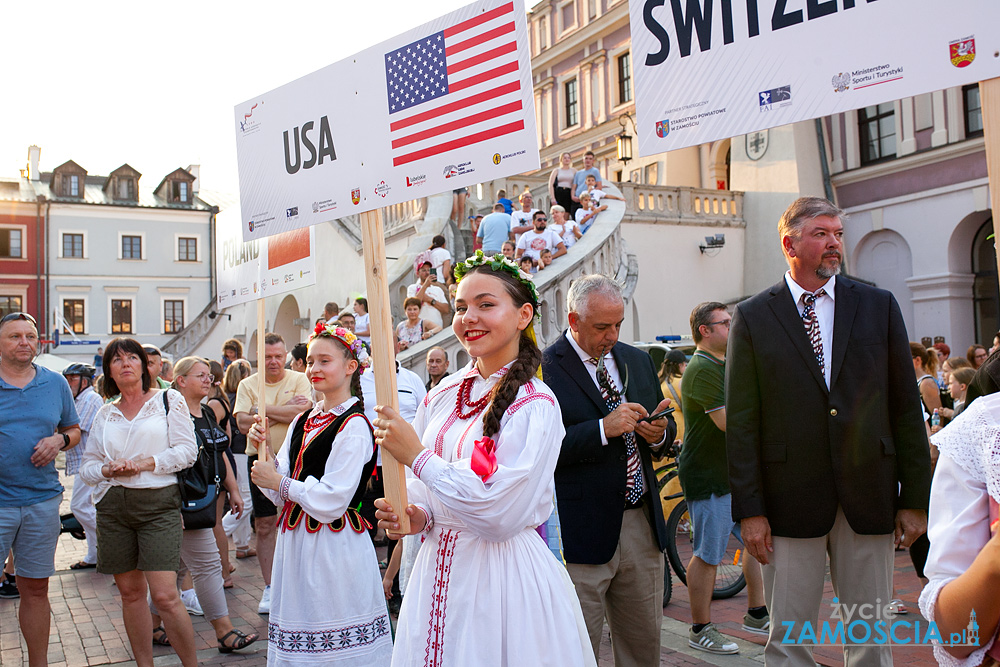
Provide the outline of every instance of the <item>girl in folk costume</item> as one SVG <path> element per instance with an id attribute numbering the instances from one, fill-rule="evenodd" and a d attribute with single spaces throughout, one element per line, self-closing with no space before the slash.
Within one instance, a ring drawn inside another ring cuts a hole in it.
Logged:
<path id="1" fill-rule="evenodd" d="M 268 665 L 332 664 L 345 665 L 389 665 L 392 649 L 389 622 L 376 554 L 366 529 L 370 527 L 359 512 L 362 495 L 376 462 L 371 425 L 364 415 L 359 375 L 370 362 L 361 342 L 348 330 L 320 322 L 309 342 L 306 372 L 314 387 L 326 400 L 294 419 L 276 461 L 255 461 L 251 479 L 281 509 L 272 575 L 272 603 L 268 627 Z M 247 437 L 263 444 L 268 425 L 257 418 Z"/>
<path id="2" fill-rule="evenodd" d="M 392 665 L 457 666 L 596 665 L 577 596 L 568 575 L 535 529 L 549 518 L 553 505 L 553 475 L 564 434 L 560 410 L 551 390 L 535 376 L 542 356 L 533 339 L 533 323 L 539 300 L 533 281 L 501 254 L 488 258 L 481 251 L 456 267 L 458 290 L 453 330 L 475 362 L 444 380 L 426 396 L 411 427 L 390 408 L 377 407 L 376 440 L 411 470 L 408 479 L 410 534 L 425 533 L 400 613 Z M 385 498 L 376 501 L 378 525 L 399 538 L 398 514 Z"/>

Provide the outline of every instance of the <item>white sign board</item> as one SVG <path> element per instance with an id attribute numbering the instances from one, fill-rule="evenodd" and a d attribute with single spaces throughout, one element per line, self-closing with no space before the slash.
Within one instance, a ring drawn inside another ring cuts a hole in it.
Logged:
<path id="1" fill-rule="evenodd" d="M 217 297 L 217 309 L 222 309 L 276 294 L 316 284 L 316 276 L 314 252 L 315 244 L 315 233 L 312 227 L 296 230 L 274 237 L 244 242 L 242 237 L 239 210 L 234 207 L 221 212 L 217 217 L 217 236 L 216 251 L 218 292 Z"/>
<path id="2" fill-rule="evenodd" d="M 640 155 L 649 155 L 851 110 L 1000 76 L 1000 2 L 993 0 L 671 0 L 629 0 L 639 149 Z"/>
<path id="3" fill-rule="evenodd" d="M 529 170 L 539 167 L 526 17 L 522 0 L 481 0 L 406 33 L 236 106 L 238 163 L 244 239 L 251 240 Z"/>

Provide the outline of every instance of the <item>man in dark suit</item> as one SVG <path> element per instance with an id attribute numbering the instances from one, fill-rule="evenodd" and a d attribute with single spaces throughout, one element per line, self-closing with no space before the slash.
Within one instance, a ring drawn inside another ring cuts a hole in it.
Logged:
<path id="1" fill-rule="evenodd" d="M 736 306 L 728 345 L 726 369 L 727 444 L 734 521 L 739 520 L 745 546 L 762 564 L 772 631 L 764 655 L 768 665 L 814 665 L 810 646 L 783 642 L 786 636 L 797 639 L 807 621 L 817 630 L 828 554 L 835 593 L 843 610 L 856 605 L 880 605 L 883 611 L 891 596 L 894 542 L 906 546 L 925 531 L 931 473 L 928 444 L 913 373 L 907 335 L 898 305 L 891 293 L 837 276 L 842 262 L 843 212 L 824 198 L 800 198 L 785 211 L 777 228 L 790 270 L 779 283 Z M 892 666 L 889 646 L 853 646 L 848 638 L 844 664 Z M 835 626 L 838 621 L 824 614 L 822 620 Z"/>
<path id="2" fill-rule="evenodd" d="M 621 287 L 607 276 L 591 275 L 576 279 L 568 292 L 569 330 L 543 352 L 543 376 L 559 400 L 566 432 L 555 474 L 556 491 L 567 570 L 575 584 L 596 656 L 605 618 L 610 626 L 616 667 L 659 665 L 660 656 L 665 530 L 651 459 L 660 457 L 667 443 L 672 443 L 677 429 L 672 417 L 641 421 L 669 406 L 670 400 L 663 398 L 654 364 L 647 353 L 617 341 L 625 310 Z"/>

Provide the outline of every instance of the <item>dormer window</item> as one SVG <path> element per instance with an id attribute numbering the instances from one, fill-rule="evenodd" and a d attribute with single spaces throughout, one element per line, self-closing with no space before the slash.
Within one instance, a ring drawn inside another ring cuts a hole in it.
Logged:
<path id="1" fill-rule="evenodd" d="M 184 181 L 172 181 L 172 196 L 171 201 L 182 203 L 188 203 L 189 199 L 189 184 Z"/>
<path id="2" fill-rule="evenodd" d="M 64 197 L 83 198 L 87 175 L 87 171 L 71 160 L 69 160 L 53 170 L 49 184 L 50 189 L 55 196 Z"/>
<path id="3" fill-rule="evenodd" d="M 197 178 L 185 169 L 178 169 L 164 177 L 156 189 L 155 194 L 167 202 L 175 204 L 192 204 L 196 192 L 194 185 Z"/>
<path id="4" fill-rule="evenodd" d="M 138 182 L 142 175 L 128 164 L 124 164 L 110 173 L 104 185 L 103 189 L 107 198 L 117 201 L 137 202 L 138 198 Z"/>
<path id="5" fill-rule="evenodd" d="M 132 200 L 136 199 L 135 192 L 135 180 L 131 178 L 125 178 L 123 177 L 118 179 L 117 195 L 117 199 Z"/>

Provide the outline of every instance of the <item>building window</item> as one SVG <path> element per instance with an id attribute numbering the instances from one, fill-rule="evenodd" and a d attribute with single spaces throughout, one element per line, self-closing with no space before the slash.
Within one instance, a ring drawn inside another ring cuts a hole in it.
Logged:
<path id="1" fill-rule="evenodd" d="M 183 237 L 178 239 L 178 261 L 190 261 L 194 262 L 198 261 L 197 252 L 197 238 L 187 238 Z"/>
<path id="2" fill-rule="evenodd" d="M 632 81 L 630 53 L 626 53 L 618 58 L 618 93 L 619 105 L 632 101 Z"/>
<path id="3" fill-rule="evenodd" d="M 164 303 L 164 333 L 176 333 L 182 330 L 184 326 L 184 302 L 180 300 L 166 300 Z"/>
<path id="4" fill-rule="evenodd" d="M 593 19 L 597 16 L 598 8 L 598 4 L 599 0 L 588 0 L 588 18 Z"/>
<path id="5" fill-rule="evenodd" d="M 77 333 L 85 333 L 84 320 L 85 311 L 84 300 L 70 299 L 64 299 L 63 304 L 64 331 L 69 326 L 68 332 Z"/>
<path id="6" fill-rule="evenodd" d="M 4 228 L 0 230 L 0 257 L 7 258 L 22 258 L 22 229 Z"/>
<path id="7" fill-rule="evenodd" d="M 69 233 L 62 234 L 63 246 L 63 258 L 83 258 L 83 234 Z"/>
<path id="8" fill-rule="evenodd" d="M 576 23 L 575 3 L 571 0 L 561 8 L 562 30 L 565 31 L 575 27 Z"/>
<path id="9" fill-rule="evenodd" d="M 972 248 L 972 271 L 975 277 L 973 288 L 973 297 L 976 340 L 991 341 L 1000 326 L 1000 292 L 998 292 L 998 281 L 996 251 L 994 247 L 993 230 L 993 222 L 992 217 L 980 227 L 973 241 Z"/>
<path id="10" fill-rule="evenodd" d="M 858 111 L 861 149 L 861 164 L 868 164 L 895 157 L 896 151 L 895 119 L 894 114 L 894 103 L 891 102 L 865 108 Z"/>
<path id="11" fill-rule="evenodd" d="M 565 95 L 566 127 L 571 127 L 579 124 L 579 114 L 578 93 L 577 89 L 578 81 L 574 79 L 567 82 L 564 87 Z"/>
<path id="12" fill-rule="evenodd" d="M 172 201 L 184 203 L 188 202 L 189 184 L 185 181 L 173 181 L 171 190 L 172 196 Z"/>
<path id="13" fill-rule="evenodd" d="M 547 19 L 544 15 L 539 20 L 539 50 L 545 50 L 548 46 Z"/>
<path id="14" fill-rule="evenodd" d="M 64 175 L 62 178 L 62 190 L 61 194 L 64 196 L 69 196 L 78 197 L 80 194 L 80 179 L 79 175 Z"/>
<path id="15" fill-rule="evenodd" d="M 141 236 L 130 236 L 126 235 L 122 237 L 122 259 L 142 259 L 142 240 Z"/>
<path id="16" fill-rule="evenodd" d="M 984 132 L 982 109 L 979 86 L 977 82 L 976 84 L 965 85 L 962 89 L 966 137 L 970 137 L 983 136 Z"/>
<path id="17" fill-rule="evenodd" d="M 23 312 L 23 302 L 21 296 L 0 295 L 0 317 L 6 316 L 8 314 L 14 312 Z"/>
<path id="18" fill-rule="evenodd" d="M 136 200 L 135 187 L 135 180 L 131 178 L 126 178 L 120 177 L 118 180 L 118 199 L 125 200 Z"/>
<path id="19" fill-rule="evenodd" d="M 132 328 L 132 300 L 128 299 L 119 300 L 114 298 L 111 302 L 111 327 L 112 333 L 133 333 Z"/>

